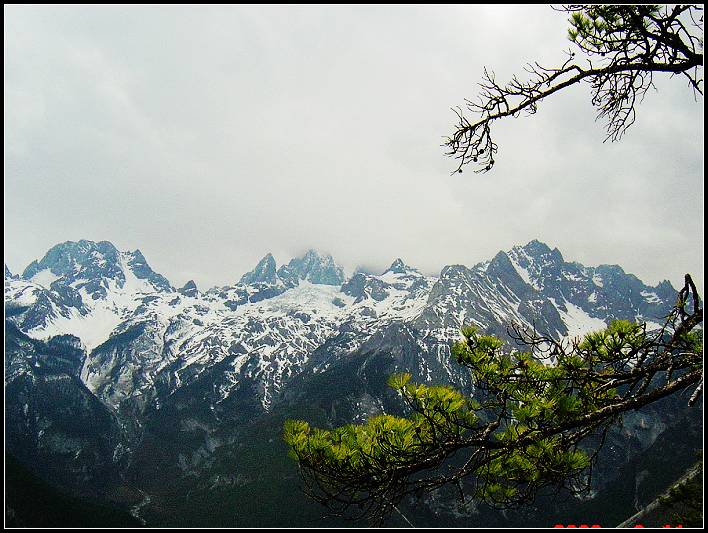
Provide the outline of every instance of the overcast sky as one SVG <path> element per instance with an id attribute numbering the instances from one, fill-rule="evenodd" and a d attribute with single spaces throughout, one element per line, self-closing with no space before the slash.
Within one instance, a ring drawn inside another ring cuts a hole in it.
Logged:
<path id="1" fill-rule="evenodd" d="M 456 121 L 450 109 L 475 96 L 485 65 L 505 80 L 531 61 L 557 65 L 570 44 L 566 39 L 567 17 L 546 6 L 476 6 L 248 7 L 6 7 L 4 25 L 4 180 L 5 262 L 16 273 L 59 241 L 83 239 L 110 240 L 121 250 L 141 249 L 151 266 L 179 286 L 192 277 L 202 288 L 234 282 L 270 250 L 280 264 L 311 247 L 330 252 L 349 272 L 361 264 L 381 270 L 398 257 L 430 274 L 447 264 L 473 264 L 535 238 L 560 249 L 566 259 L 592 266 L 617 263 L 649 284 L 668 279 L 678 288 L 685 272 L 693 272 L 703 285 L 703 106 L 680 79 L 661 79 L 639 108 L 638 121 L 619 143 L 604 143 L 603 123 L 596 122 L 587 87 L 576 87 L 541 104 L 538 114 L 498 124 L 496 135 L 500 150 L 492 173 L 449 175 L 455 165 L 440 145 Z"/>

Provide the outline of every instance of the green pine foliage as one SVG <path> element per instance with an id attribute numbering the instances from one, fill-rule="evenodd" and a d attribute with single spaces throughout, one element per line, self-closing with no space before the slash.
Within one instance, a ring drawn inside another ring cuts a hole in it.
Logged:
<path id="1" fill-rule="evenodd" d="M 306 492 L 343 514 L 354 505 L 362 514 L 381 520 L 405 494 L 433 490 L 446 483 L 455 482 L 462 494 L 461 478 L 473 478 L 471 497 L 502 507 L 529 501 L 542 487 L 563 486 L 574 493 L 588 488 L 587 472 L 596 453 L 579 447 L 585 436 L 603 434 L 625 411 L 698 381 L 702 372 L 702 335 L 690 327 L 680 326 L 669 336 L 665 329 L 648 334 L 644 325 L 619 320 L 604 329 L 589 334 L 569 347 L 534 333 L 524 338 L 529 351 L 512 351 L 497 337 L 479 333 L 475 327 L 462 328 L 462 338 L 451 346 L 452 357 L 471 372 L 475 389 L 474 398 L 450 386 L 413 383 L 411 373 L 398 373 L 388 377 L 388 386 L 397 392 L 407 407 L 408 416 L 378 415 L 361 424 L 350 424 L 332 429 L 312 428 L 306 421 L 290 420 L 285 423 L 284 437 L 307 482 Z M 664 386 L 651 386 L 659 372 L 667 372 Z M 450 460 L 464 449 L 466 460 L 451 467 Z"/>
<path id="2" fill-rule="evenodd" d="M 582 10 L 572 11 L 569 21 L 571 26 L 568 30 L 568 38 L 585 50 L 602 54 L 611 52 L 618 49 L 627 47 L 627 41 L 644 39 L 644 33 L 651 30 L 660 13 L 660 5 L 597 5 L 584 7 Z"/>
<path id="3" fill-rule="evenodd" d="M 561 480 L 588 468 L 590 459 L 582 451 L 568 448 L 564 439 L 557 436 L 539 437 L 545 428 L 564 423 L 602 407 L 616 396 L 615 388 L 603 388 L 594 380 L 584 379 L 590 367 L 608 359 L 609 355 L 629 349 L 643 338 L 627 323 L 616 323 L 607 330 L 588 337 L 585 342 L 601 348 L 592 359 L 583 359 L 577 355 L 560 358 L 555 365 L 545 365 L 526 353 L 509 354 L 502 352 L 503 342 L 494 336 L 479 335 L 474 327 L 462 329 L 463 339 L 452 346 L 452 355 L 458 362 L 470 368 L 477 386 L 487 392 L 485 400 L 480 403 L 450 386 L 434 386 L 412 383 L 410 373 L 393 374 L 387 384 L 399 393 L 413 413 L 408 417 L 382 415 L 371 418 L 364 424 L 345 426 L 331 430 L 313 429 L 304 421 L 289 420 L 285 425 L 284 438 L 291 448 L 291 453 L 302 465 L 315 468 L 324 475 L 323 479 L 334 482 L 338 479 L 356 480 L 399 478 L 419 470 L 422 461 L 426 466 L 441 462 L 447 449 L 463 445 L 479 430 L 496 410 L 507 408 L 509 413 L 494 433 L 493 448 L 499 450 L 475 472 L 482 481 L 475 496 L 498 504 L 517 495 L 517 485 L 538 483 L 543 480 Z M 505 395 L 502 403 L 497 398 L 498 394 Z"/>

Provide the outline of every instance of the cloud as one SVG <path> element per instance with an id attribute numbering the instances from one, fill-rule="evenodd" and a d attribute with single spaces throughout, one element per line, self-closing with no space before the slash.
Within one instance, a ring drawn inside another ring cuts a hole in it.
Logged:
<path id="1" fill-rule="evenodd" d="M 123 249 L 140 248 L 153 266 L 179 285 L 194 277 L 201 286 L 231 283 L 270 250 L 281 263 L 310 246 L 328 250 L 351 271 L 360 263 L 384 268 L 397 256 L 430 273 L 449 263 L 475 263 L 513 245 L 538 238 L 560 248 L 567 258 L 590 264 L 617 263 L 652 284 L 666 278 L 679 283 L 685 271 L 702 272 L 702 106 L 678 80 L 662 81 L 641 107 L 638 122 L 620 143 L 604 143 L 602 124 L 596 123 L 586 88 L 579 88 L 543 103 L 537 115 L 498 125 L 500 154 L 493 174 L 450 176 L 453 165 L 439 145 L 454 123 L 451 108 L 475 96 L 484 65 L 494 69 L 500 79 L 520 72 L 524 63 L 535 59 L 553 65 L 567 46 L 564 16 L 546 7 L 455 6 L 45 7 L 12 6 L 5 9 L 5 259 L 16 272 L 57 242 L 81 239 L 110 240 Z"/>

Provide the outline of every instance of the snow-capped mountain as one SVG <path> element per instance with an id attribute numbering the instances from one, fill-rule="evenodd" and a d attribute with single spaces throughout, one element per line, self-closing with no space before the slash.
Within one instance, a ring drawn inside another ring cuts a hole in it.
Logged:
<path id="1" fill-rule="evenodd" d="M 55 335 L 72 334 L 80 338 L 89 351 L 108 338 L 117 326 L 135 312 L 146 295 L 175 292 L 166 278 L 152 271 L 140 251 L 120 252 L 110 243 L 104 241 L 97 243 L 83 240 L 78 242 L 67 242 L 51 248 L 41 261 L 33 261 L 25 270 L 20 279 L 11 279 L 11 283 L 5 285 L 5 301 L 12 314 L 16 311 L 15 323 L 32 337 L 47 339 Z"/>
<path id="2" fill-rule="evenodd" d="M 108 242 L 81 241 L 58 244 L 16 276 L 5 266 L 6 356 L 6 413 L 10 447 L 28 464 L 46 465 L 39 470 L 69 472 L 66 485 L 96 489 L 128 480 L 153 494 L 178 480 L 192 479 L 189 490 L 249 485 L 231 472 L 247 443 L 243 438 L 259 420 L 296 408 L 323 413 L 328 423 L 340 423 L 399 408 L 385 389 L 385 379 L 392 371 L 410 371 L 416 380 L 470 386 L 468 375 L 451 360 L 449 347 L 463 325 L 471 324 L 505 338 L 510 322 L 528 325 L 561 339 L 601 328 L 615 317 L 659 324 L 675 302 L 676 292 L 667 281 L 651 288 L 617 266 L 588 267 L 564 260 L 560 252 L 534 240 L 472 267 L 449 265 L 437 277 L 427 276 L 397 258 L 381 275 L 358 271 L 349 277 L 330 255 L 311 250 L 279 267 L 270 253 L 235 284 L 204 290 L 191 281 L 178 289 L 151 268 L 141 252 L 121 252 Z M 179 491 L 165 498 L 175 502 L 184 496 Z M 66 420 L 73 411 L 80 426 Z M 260 443 L 260 432 L 250 439 Z M 38 395 L 51 401 L 36 402 Z"/>
<path id="3" fill-rule="evenodd" d="M 161 394 L 173 391 L 199 378 L 204 371 L 219 363 L 226 368 L 213 384 L 213 402 L 219 403 L 245 382 L 257 385 L 263 406 L 267 409 L 288 379 L 301 372 L 318 348 L 337 339 L 337 345 L 328 358 L 316 357 L 324 368 L 392 325 L 411 331 L 422 351 L 416 373 L 432 380 L 429 366 L 443 366 L 452 377 L 446 349 L 463 324 L 473 324 L 503 337 L 510 321 L 530 325 L 558 337 L 576 336 L 604 326 L 610 319 L 623 318 L 658 322 L 669 310 L 676 293 L 668 282 L 650 288 L 617 266 L 586 267 L 565 261 L 560 253 L 537 241 L 499 253 L 491 260 L 474 266 L 448 265 L 437 278 L 427 277 L 397 258 L 381 276 L 359 272 L 347 279 L 331 256 L 311 250 L 278 269 L 273 255 L 267 254 L 253 270 L 243 275 L 236 285 L 199 291 L 193 281 L 176 290 L 165 277 L 153 271 L 140 251 L 120 252 L 109 242 L 78 241 L 55 245 L 41 260 L 32 262 L 19 277 L 13 277 L 6 268 L 5 299 L 8 318 L 30 337 L 45 340 L 58 335 L 74 335 L 87 351 L 80 375 L 85 385 L 107 404 L 117 408 L 125 401 L 139 397 L 142 407 L 151 401 L 158 408 Z"/>

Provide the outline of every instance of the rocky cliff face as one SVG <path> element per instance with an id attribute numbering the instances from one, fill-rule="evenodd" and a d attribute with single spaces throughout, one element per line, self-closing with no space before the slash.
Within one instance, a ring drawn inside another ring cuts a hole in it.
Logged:
<path id="1" fill-rule="evenodd" d="M 125 452 L 130 448 L 131 433 L 126 426 L 129 422 L 122 421 L 111 408 L 99 400 L 80 379 L 80 372 L 85 356 L 78 339 L 69 335 L 54 337 L 47 343 L 31 339 L 18 330 L 12 323 L 6 323 L 5 342 L 6 448 L 14 457 L 42 473 L 55 484 L 69 487 L 82 495 L 100 494 L 120 480 L 120 471 L 127 466 Z"/>

